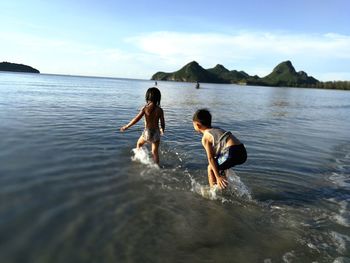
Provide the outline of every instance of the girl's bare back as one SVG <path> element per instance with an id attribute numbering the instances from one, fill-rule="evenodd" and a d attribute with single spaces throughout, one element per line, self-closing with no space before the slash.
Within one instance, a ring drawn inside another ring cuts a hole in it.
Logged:
<path id="1" fill-rule="evenodd" d="M 152 129 L 159 129 L 159 121 L 162 121 L 162 117 L 164 120 L 163 113 L 163 109 L 153 103 L 149 103 L 149 104 L 145 106 L 144 111 L 145 115 L 145 128 Z"/>

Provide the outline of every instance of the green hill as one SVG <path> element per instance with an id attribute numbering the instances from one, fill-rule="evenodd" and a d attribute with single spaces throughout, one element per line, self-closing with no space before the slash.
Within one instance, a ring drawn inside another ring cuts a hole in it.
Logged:
<path id="1" fill-rule="evenodd" d="M 35 73 L 40 73 L 39 70 L 36 69 L 32 67 L 26 65 L 13 63 L 5 62 L 1 62 L 0 65 L 0 71 L 20 72 Z"/>
<path id="2" fill-rule="evenodd" d="M 213 68 L 208 69 L 206 70 L 218 76 L 222 75 L 223 74 L 229 73 L 230 71 L 223 66 L 224 65 L 218 64 Z"/>
<path id="3" fill-rule="evenodd" d="M 151 79 L 154 80 L 166 80 L 177 81 L 190 82 L 194 82 L 199 81 L 197 82 L 218 83 L 223 83 L 223 81 L 214 74 L 208 71 L 203 68 L 195 61 L 194 61 L 187 64 L 179 70 L 171 73 L 159 72 L 153 75 Z"/>
<path id="4" fill-rule="evenodd" d="M 270 74 L 262 78 L 256 75 L 252 76 L 243 71 L 229 70 L 222 65 L 218 64 L 213 68 L 205 69 L 196 62 L 194 61 L 189 63 L 177 71 L 170 73 L 158 72 L 152 76 L 152 80 L 167 80 L 193 82 L 198 81 L 198 82 L 219 83 L 230 83 L 254 85 L 271 86 L 300 87 L 319 87 L 319 81 L 313 77 L 309 76 L 303 71 L 297 72 L 290 61 L 283 62 L 277 65 Z"/>
<path id="5" fill-rule="evenodd" d="M 225 83 L 238 83 L 245 80 L 250 77 L 248 74 L 243 71 L 239 71 L 235 70 L 230 71 L 223 66 L 219 64 L 218 64 L 213 68 L 208 69 L 206 70 L 214 74 Z"/>
<path id="6" fill-rule="evenodd" d="M 297 72 L 290 61 L 286 61 L 277 65 L 270 74 L 262 78 L 250 82 L 250 84 L 255 81 L 256 84 L 270 86 L 278 86 L 297 87 L 301 87 L 305 86 L 306 87 L 314 85 L 318 83 L 319 81 L 312 77 L 310 77 L 303 71 Z"/>

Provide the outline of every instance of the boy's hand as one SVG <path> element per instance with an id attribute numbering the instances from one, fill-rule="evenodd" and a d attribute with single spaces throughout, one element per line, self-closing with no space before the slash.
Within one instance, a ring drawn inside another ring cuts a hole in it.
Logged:
<path id="1" fill-rule="evenodd" d="M 217 185 L 218 185 L 220 189 L 225 189 L 228 184 L 227 179 L 224 177 L 220 176 L 216 178 Z"/>
<path id="2" fill-rule="evenodd" d="M 120 131 L 123 132 L 129 128 L 126 126 L 124 126 L 120 128 Z"/>

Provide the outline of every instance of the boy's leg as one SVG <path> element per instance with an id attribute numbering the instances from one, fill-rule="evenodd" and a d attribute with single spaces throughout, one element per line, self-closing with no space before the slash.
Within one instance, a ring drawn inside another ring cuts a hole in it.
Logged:
<path id="1" fill-rule="evenodd" d="M 140 149 L 146 142 L 143 137 L 142 135 L 141 135 L 137 142 L 137 149 Z"/>
<path id="2" fill-rule="evenodd" d="M 155 163 L 159 165 L 159 154 L 158 152 L 160 141 L 158 141 L 153 143 L 152 144 L 152 152 L 153 158 Z"/>
<path id="3" fill-rule="evenodd" d="M 210 165 L 208 165 L 208 176 L 209 186 L 212 187 L 216 184 L 216 179 L 213 171 Z"/>

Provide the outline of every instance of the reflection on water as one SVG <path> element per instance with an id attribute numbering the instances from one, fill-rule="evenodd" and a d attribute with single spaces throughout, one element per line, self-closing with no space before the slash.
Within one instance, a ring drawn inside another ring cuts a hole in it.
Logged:
<path id="1" fill-rule="evenodd" d="M 157 82 L 161 92 L 167 127 L 161 143 L 161 168 L 153 167 L 146 151 L 136 156 L 132 151 L 142 130 L 142 122 L 121 135 L 118 128 L 135 115 L 144 103 L 144 94 L 153 81 L 0 73 L 0 256 L 3 262 L 268 262 L 349 262 L 350 143 L 349 132 L 350 92 L 341 91 L 203 84 L 199 90 L 193 88 L 193 83 Z M 193 131 L 191 119 L 194 111 L 202 106 L 212 110 L 214 124 L 231 131 L 246 144 L 249 157 L 247 163 L 231 171 L 231 188 L 227 191 L 210 191 L 207 186 L 205 153 L 200 143 L 200 136 Z"/>

